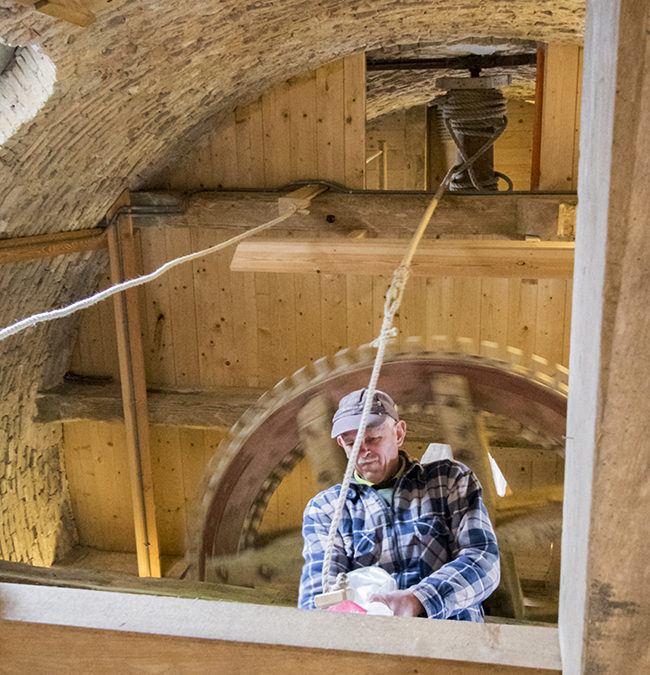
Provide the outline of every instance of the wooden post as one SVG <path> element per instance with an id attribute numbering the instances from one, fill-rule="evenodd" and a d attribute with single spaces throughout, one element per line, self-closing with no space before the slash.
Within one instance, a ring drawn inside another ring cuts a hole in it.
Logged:
<path id="1" fill-rule="evenodd" d="M 473 406 L 467 380 L 461 376 L 440 374 L 435 377 L 432 384 L 435 395 L 438 414 L 445 433 L 445 440 L 452 447 L 454 458 L 468 465 L 478 477 L 483 489 L 483 499 L 492 522 L 496 522 L 496 510 L 497 496 L 488 454 L 489 449 L 482 429 L 482 425 Z M 523 594 L 519 581 L 512 552 L 501 550 L 501 583 L 494 597 L 501 615 L 523 618 L 524 614 Z"/>
<path id="2" fill-rule="evenodd" d="M 330 436 L 332 412 L 326 398 L 322 395 L 318 395 L 309 400 L 299 412 L 297 418 L 301 443 L 315 475 L 318 491 L 326 489 L 341 481 L 346 469 L 346 459 L 343 451 Z"/>
<path id="3" fill-rule="evenodd" d="M 137 289 L 130 289 L 114 296 L 114 302 L 119 362 L 130 477 L 139 576 L 161 577 L 151 465 L 149 431 L 144 364 L 140 327 Z M 132 222 L 131 217 L 116 215 L 118 208 L 129 204 L 129 194 L 125 191 L 107 214 L 109 222 L 114 218 L 116 222 L 110 226 L 108 233 L 111 281 L 117 283 L 137 276 Z"/>
<path id="4" fill-rule="evenodd" d="M 534 163 L 532 169 L 532 180 L 537 183 L 537 188 L 543 190 L 575 190 L 577 185 L 577 167 L 582 71 L 582 47 L 575 45 L 559 45 L 553 44 L 547 46 L 545 55 L 540 60 L 543 65 L 543 89 L 539 89 L 536 93 L 542 100 L 536 100 L 536 106 L 541 106 L 541 127 L 536 139 L 539 148 L 533 152 L 538 164 Z"/>

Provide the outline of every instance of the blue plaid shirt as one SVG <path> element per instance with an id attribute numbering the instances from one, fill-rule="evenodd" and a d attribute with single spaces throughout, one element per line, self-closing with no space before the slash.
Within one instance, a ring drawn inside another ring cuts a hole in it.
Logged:
<path id="1" fill-rule="evenodd" d="M 406 457 L 406 468 L 395 484 L 391 504 L 387 504 L 372 487 L 353 481 L 349 489 L 335 543 L 330 572 L 330 583 L 334 584 L 338 573 L 376 564 L 394 576 L 398 589 L 408 589 L 419 599 L 430 618 L 483 622 L 482 602 L 497 588 L 500 576 L 499 557 L 496 538 L 481 496 L 481 488 L 476 477 L 468 467 L 456 461 L 444 460 L 425 465 Z M 300 585 L 298 607 L 313 609 L 315 596 L 322 592 L 322 570 L 329 527 L 341 486 L 336 485 L 318 494 L 307 505 L 303 516 L 304 562 Z"/>

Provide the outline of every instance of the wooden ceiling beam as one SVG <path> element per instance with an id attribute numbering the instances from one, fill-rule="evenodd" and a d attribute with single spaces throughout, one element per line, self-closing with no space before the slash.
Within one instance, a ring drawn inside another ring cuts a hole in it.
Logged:
<path id="1" fill-rule="evenodd" d="M 534 235 L 543 240 L 565 239 L 562 233 L 558 233 L 560 213 L 565 214 L 578 202 L 575 193 L 497 193 L 493 194 L 444 194 L 424 238 L 444 236 L 471 238 L 479 235 L 509 239 L 523 239 L 525 235 Z M 331 189 L 311 201 L 308 214 L 294 215 L 273 232 L 306 232 L 318 238 L 344 237 L 364 229 L 369 237 L 407 237 L 414 232 L 431 198 L 428 192 L 393 193 L 388 191 L 336 192 Z M 131 193 L 135 227 L 168 227 L 249 228 L 269 219 L 270 214 L 277 215 L 279 192 L 249 191 L 198 192 L 187 199 L 178 193 L 162 192 Z"/>
<path id="2" fill-rule="evenodd" d="M 107 241 L 104 229 L 99 228 L 88 229 L 33 236 L 6 239 L 0 240 L 0 264 L 10 263 L 39 258 L 53 257 L 64 254 L 69 254 L 86 251 L 98 250 L 107 248 Z"/>
<path id="3" fill-rule="evenodd" d="M 209 391 L 184 392 L 151 390 L 146 391 L 150 424 L 174 426 L 199 429 L 230 428 L 264 392 L 263 388 L 223 386 Z M 100 383 L 66 382 L 54 388 L 37 394 L 37 411 L 35 422 L 43 424 L 82 421 L 123 423 L 124 419 L 119 386 L 111 382 Z M 498 447 L 530 447 L 540 451 L 555 452 L 555 446 L 542 436 L 538 435 L 507 418 L 485 414 L 485 423 L 491 445 Z M 407 441 L 415 443 L 427 443 L 442 437 L 437 411 L 403 410 L 400 417 L 407 422 Z"/>
<path id="4" fill-rule="evenodd" d="M 78 0 L 17 0 L 22 4 L 26 6 L 32 7 L 37 11 L 54 18 L 60 19 L 77 26 L 85 27 L 91 25 L 96 19 L 95 14 L 86 7 L 83 3 Z"/>
<path id="5" fill-rule="evenodd" d="M 147 397 L 150 424 L 173 425 L 196 428 L 230 427 L 263 393 L 263 389 L 243 387 L 223 387 L 209 392 L 180 392 L 148 390 Z M 37 397 L 37 415 L 34 421 L 41 423 L 87 420 L 110 422 L 124 422 L 119 386 L 112 383 L 90 384 L 67 382 L 51 390 L 39 393 Z"/>
<path id="6" fill-rule="evenodd" d="M 419 276 L 452 276 L 542 279 L 546 278 L 571 279 L 573 272 L 574 243 L 569 242 L 483 240 L 422 240 L 411 264 L 411 274 Z M 372 275 L 390 274 L 400 263 L 409 243 L 409 239 L 362 239 L 334 241 L 330 240 L 251 240 L 238 245 L 231 263 L 231 270 L 236 272 L 317 273 Z"/>

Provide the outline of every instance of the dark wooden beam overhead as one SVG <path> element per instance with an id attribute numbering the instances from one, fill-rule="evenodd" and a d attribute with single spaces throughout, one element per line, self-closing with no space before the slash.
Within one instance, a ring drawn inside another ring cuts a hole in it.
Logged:
<path id="1" fill-rule="evenodd" d="M 498 193 L 494 194 L 444 194 L 424 237 L 433 238 L 444 236 L 461 237 L 485 236 L 508 239 L 523 239 L 525 235 L 534 235 L 543 240 L 564 239 L 558 235 L 558 219 L 560 210 L 577 203 L 576 193 Z M 285 221 L 275 232 L 308 232 L 317 237 L 344 237 L 365 229 L 368 237 L 407 237 L 413 233 L 433 194 L 421 191 L 413 192 L 367 191 L 350 193 L 331 189 L 311 201 L 308 214 L 298 214 Z M 283 192 L 247 191 L 200 192 L 189 196 L 167 192 L 148 192 L 132 193 L 131 213 L 135 227 L 183 227 L 250 228 L 278 214 L 278 199 Z"/>

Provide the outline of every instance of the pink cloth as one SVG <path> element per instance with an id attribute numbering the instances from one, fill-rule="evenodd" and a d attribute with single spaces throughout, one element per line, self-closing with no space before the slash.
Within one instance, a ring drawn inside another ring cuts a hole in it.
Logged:
<path id="1" fill-rule="evenodd" d="M 331 611 L 353 613 L 358 613 L 365 614 L 368 612 L 360 606 L 351 600 L 347 600 L 330 607 L 325 611 Z"/>

